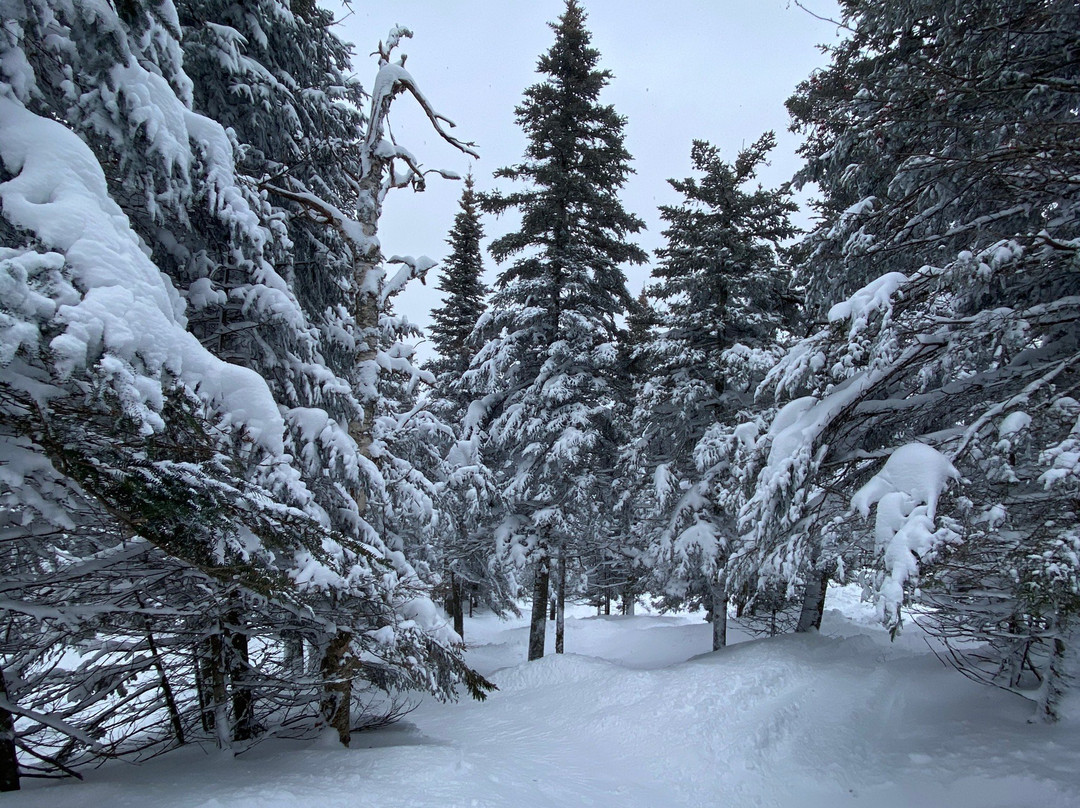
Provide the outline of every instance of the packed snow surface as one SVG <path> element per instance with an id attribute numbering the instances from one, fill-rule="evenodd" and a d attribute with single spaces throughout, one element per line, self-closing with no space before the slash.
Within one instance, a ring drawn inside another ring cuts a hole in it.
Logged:
<path id="1" fill-rule="evenodd" d="M 940 663 L 913 625 L 892 644 L 854 588 L 832 588 L 822 633 L 751 641 L 733 625 L 735 646 L 709 653 L 711 630 L 699 614 L 596 617 L 586 606 L 569 610 L 566 654 L 525 663 L 526 619 L 503 622 L 489 616 L 466 620 L 470 662 L 501 687 L 486 702 L 424 703 L 397 726 L 356 735 L 350 750 L 329 743 L 267 742 L 234 759 L 211 749 L 194 748 L 136 767 L 119 763 L 86 773 L 86 783 L 35 784 L 3 798 L 11 808 L 145 808 L 359 808 L 615 806 L 619 808 L 693 806 L 830 806 L 989 808 L 1072 808 L 1080 804 L 1080 717 L 1074 713 L 1056 726 L 1029 723 L 1030 704 L 1008 693 L 974 684 Z"/>

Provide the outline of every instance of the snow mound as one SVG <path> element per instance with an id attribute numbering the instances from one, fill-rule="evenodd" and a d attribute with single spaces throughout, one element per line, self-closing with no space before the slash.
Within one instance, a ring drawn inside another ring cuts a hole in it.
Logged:
<path id="1" fill-rule="evenodd" d="M 610 677 L 617 666 L 603 659 L 575 654 L 547 655 L 540 659 L 497 672 L 493 677 L 500 690 L 508 693 L 544 687 L 561 687 L 566 685 L 600 681 Z"/>

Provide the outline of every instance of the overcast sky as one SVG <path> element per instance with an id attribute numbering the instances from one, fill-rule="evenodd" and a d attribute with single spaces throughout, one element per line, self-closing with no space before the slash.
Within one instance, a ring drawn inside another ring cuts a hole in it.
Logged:
<path id="1" fill-rule="evenodd" d="M 814 18 L 788 0 L 582 0 L 602 66 L 615 76 L 600 98 L 626 117 L 626 140 L 635 173 L 621 195 L 625 207 L 645 220 L 648 229 L 637 242 L 650 252 L 663 243 L 656 206 L 680 201 L 665 179 L 690 175 L 690 141 L 704 138 L 719 146 L 726 160 L 770 128 L 780 142 L 761 178 L 768 186 L 788 180 L 799 165 L 784 103 L 799 82 L 826 61 L 816 45 L 838 41 L 836 26 Z M 329 0 L 323 4 L 343 18 L 337 34 L 355 45 L 354 68 L 363 85 L 370 87 L 376 67 L 370 54 L 395 23 L 411 28 L 415 36 L 403 44 L 407 67 L 438 111 L 457 123 L 455 134 L 478 145 L 479 161 L 460 154 L 435 135 L 410 98 L 398 99 L 390 123 L 398 142 L 410 149 L 426 167 L 474 172 L 479 189 L 494 188 L 493 171 L 521 160 L 525 141 L 513 118 L 524 89 L 542 78 L 535 72 L 538 56 L 551 46 L 554 34 L 546 23 L 555 20 L 565 7 L 562 0 L 366 0 L 346 9 Z M 447 252 L 445 240 L 457 209 L 462 184 L 433 177 L 422 195 L 399 189 L 388 196 L 379 232 L 385 254 L 427 255 L 439 261 Z M 396 309 L 424 327 L 429 321 L 429 310 L 440 303 L 433 279 L 399 296 Z M 805 5 L 821 16 L 837 18 L 836 0 L 803 0 Z M 485 218 L 486 234 L 496 236 L 516 224 L 507 214 L 500 220 Z M 648 266 L 627 270 L 630 291 L 636 294 L 648 277 Z M 488 255 L 488 280 L 499 271 Z"/>

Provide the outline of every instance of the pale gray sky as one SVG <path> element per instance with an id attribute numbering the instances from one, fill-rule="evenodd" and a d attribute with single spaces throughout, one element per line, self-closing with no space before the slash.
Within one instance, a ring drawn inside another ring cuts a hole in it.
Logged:
<path id="1" fill-rule="evenodd" d="M 787 180 L 799 165 L 784 103 L 799 81 L 826 61 L 815 45 L 837 42 L 836 26 L 819 21 L 787 0 L 582 0 L 602 66 L 615 74 L 601 99 L 627 118 L 625 133 L 636 173 L 621 194 L 625 207 L 645 220 L 648 228 L 637 240 L 649 252 L 663 243 L 657 205 L 680 201 L 665 180 L 690 174 L 689 150 L 693 138 L 707 139 L 719 146 L 727 160 L 766 130 L 774 129 L 780 142 L 761 180 L 771 186 Z M 370 87 L 376 60 L 368 56 L 395 23 L 412 28 L 415 37 L 403 43 L 407 66 L 437 110 L 457 123 L 457 135 L 476 143 L 482 159 L 473 161 L 438 139 L 410 98 L 400 98 L 391 116 L 394 134 L 426 167 L 451 169 L 464 174 L 471 166 L 480 189 L 492 188 L 495 169 L 521 160 L 525 141 L 513 118 L 524 89 L 541 78 L 535 71 L 537 59 L 554 41 L 547 22 L 555 20 L 564 8 L 563 0 L 370 0 L 355 3 L 336 33 L 355 45 L 354 67 L 361 82 Z M 443 258 L 462 185 L 433 177 L 422 195 L 401 189 L 389 195 L 379 229 L 385 255 L 398 253 Z M 425 288 L 418 285 L 398 297 L 397 309 L 412 321 L 427 326 L 430 308 L 439 304 L 432 277 Z M 836 0 L 805 0 L 804 4 L 822 16 L 837 18 Z M 629 288 L 636 294 L 648 276 L 648 266 L 628 269 Z M 488 236 L 503 233 L 515 223 L 504 216 L 502 220 L 484 219 Z M 488 277 L 493 278 L 498 268 L 488 256 Z M 325 7 L 337 10 L 341 5 L 328 0 Z"/>

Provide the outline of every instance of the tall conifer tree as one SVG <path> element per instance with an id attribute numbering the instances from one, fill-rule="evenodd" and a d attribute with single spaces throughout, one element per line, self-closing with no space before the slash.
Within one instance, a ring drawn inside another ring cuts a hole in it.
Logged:
<path id="1" fill-rule="evenodd" d="M 430 424 L 421 414 L 400 421 L 395 410 L 403 386 L 374 365 L 412 372 L 387 308 L 394 293 L 426 267 L 409 266 L 386 279 L 384 267 L 357 261 L 357 240 L 377 259 L 377 242 L 343 226 L 349 208 L 374 232 L 379 206 L 358 206 L 354 170 L 373 152 L 381 175 L 364 175 L 377 201 L 393 185 L 423 177 L 412 156 L 382 138 L 390 99 L 416 84 L 388 54 L 406 32 L 398 28 L 383 49 L 367 116 L 359 86 L 345 77 L 348 49 L 329 32 L 330 15 L 306 3 L 260 2 L 38 0 L 0 3 L 7 35 L 0 41 L 0 274 L 9 279 L 0 297 L 0 458 L 0 571 L 8 639 L 0 659 L 0 790 L 18 787 L 17 749 L 49 770 L 69 772 L 109 755 L 136 758 L 201 738 L 244 743 L 280 722 L 333 720 L 347 742 L 354 691 L 431 687 L 448 697 L 464 669 L 452 635 L 425 602 L 426 584 L 400 549 L 431 517 L 420 451 Z M 377 296 L 382 307 L 379 339 L 351 314 L 348 303 Z M 364 458 L 346 428 L 360 419 L 370 441 Z M 138 697 L 112 699 L 113 689 L 139 679 Z M 78 646 L 78 664 L 58 666 L 55 659 Z M 31 396 L 30 379 L 50 389 L 48 401 Z M 123 649 L 86 652 L 125 637 Z M 409 163 L 406 173 L 390 171 L 390 161 Z M 323 662 L 304 666 L 308 648 Z"/>
<path id="2" fill-rule="evenodd" d="M 700 177 L 669 181 L 686 199 L 680 205 L 661 207 L 667 245 L 657 251 L 661 263 L 652 271 L 656 282 L 647 291 L 657 302 L 658 331 L 638 352 L 638 361 L 650 369 L 639 385 L 634 420 L 641 426 L 637 445 L 630 450 L 630 465 L 640 464 L 639 478 L 650 490 L 637 500 L 647 506 L 638 523 L 649 522 L 655 575 L 669 605 L 705 602 L 714 616 L 714 649 L 726 644 L 726 547 L 735 530 L 734 515 L 725 505 L 727 456 L 715 447 L 728 444 L 729 425 L 739 410 L 753 403 L 753 389 L 774 357 L 768 350 L 784 320 L 790 275 L 782 263 L 777 244 L 796 233 L 788 217 L 796 209 L 786 188 L 771 190 L 752 183 L 776 139 L 768 132 L 727 164 L 716 147 L 702 140 L 693 142 L 691 161 Z"/>
<path id="3" fill-rule="evenodd" d="M 444 293 L 443 305 L 432 312 L 433 324 L 428 332 L 440 355 L 428 368 L 436 375 L 435 395 L 432 407 L 453 430 L 453 434 L 444 433 L 441 447 L 444 457 L 442 510 L 446 517 L 439 529 L 438 553 L 446 608 L 458 635 L 464 638 L 464 600 L 478 600 L 495 612 L 515 611 L 516 588 L 498 544 L 491 540 L 490 525 L 499 498 L 495 480 L 479 456 L 480 443 L 475 436 L 463 435 L 462 423 L 471 398 L 461 379 L 478 347 L 470 337 L 486 308 L 485 299 L 490 290 L 483 282 L 482 226 L 478 198 L 471 173 L 466 178 L 460 205 L 447 241 L 450 250 L 437 288 Z"/>
<path id="4" fill-rule="evenodd" d="M 516 118 L 529 140 L 523 163 L 498 170 L 496 176 L 526 183 L 524 190 L 485 195 L 484 207 L 495 214 L 512 209 L 522 212 L 521 228 L 495 241 L 490 249 L 498 261 L 517 257 L 499 276 L 487 333 L 494 335 L 478 353 L 471 377 L 487 394 L 474 416 L 486 416 L 490 454 L 499 467 L 507 510 L 503 527 L 507 536 L 527 548 L 536 573 L 529 658 L 542 656 L 549 559 L 560 555 L 560 579 L 567 551 L 587 530 L 597 487 L 606 474 L 606 445 L 612 438 L 613 375 L 617 367 L 616 319 L 630 303 L 621 264 L 645 262 L 646 254 L 626 237 L 643 229 L 642 221 L 624 209 L 617 196 L 631 171 L 623 133 L 625 119 L 598 99 L 612 74 L 598 68 L 599 52 L 591 46 L 583 9 L 575 0 L 568 0 L 564 14 L 552 26 L 556 42 L 537 64 L 544 79 L 526 90 Z"/>

